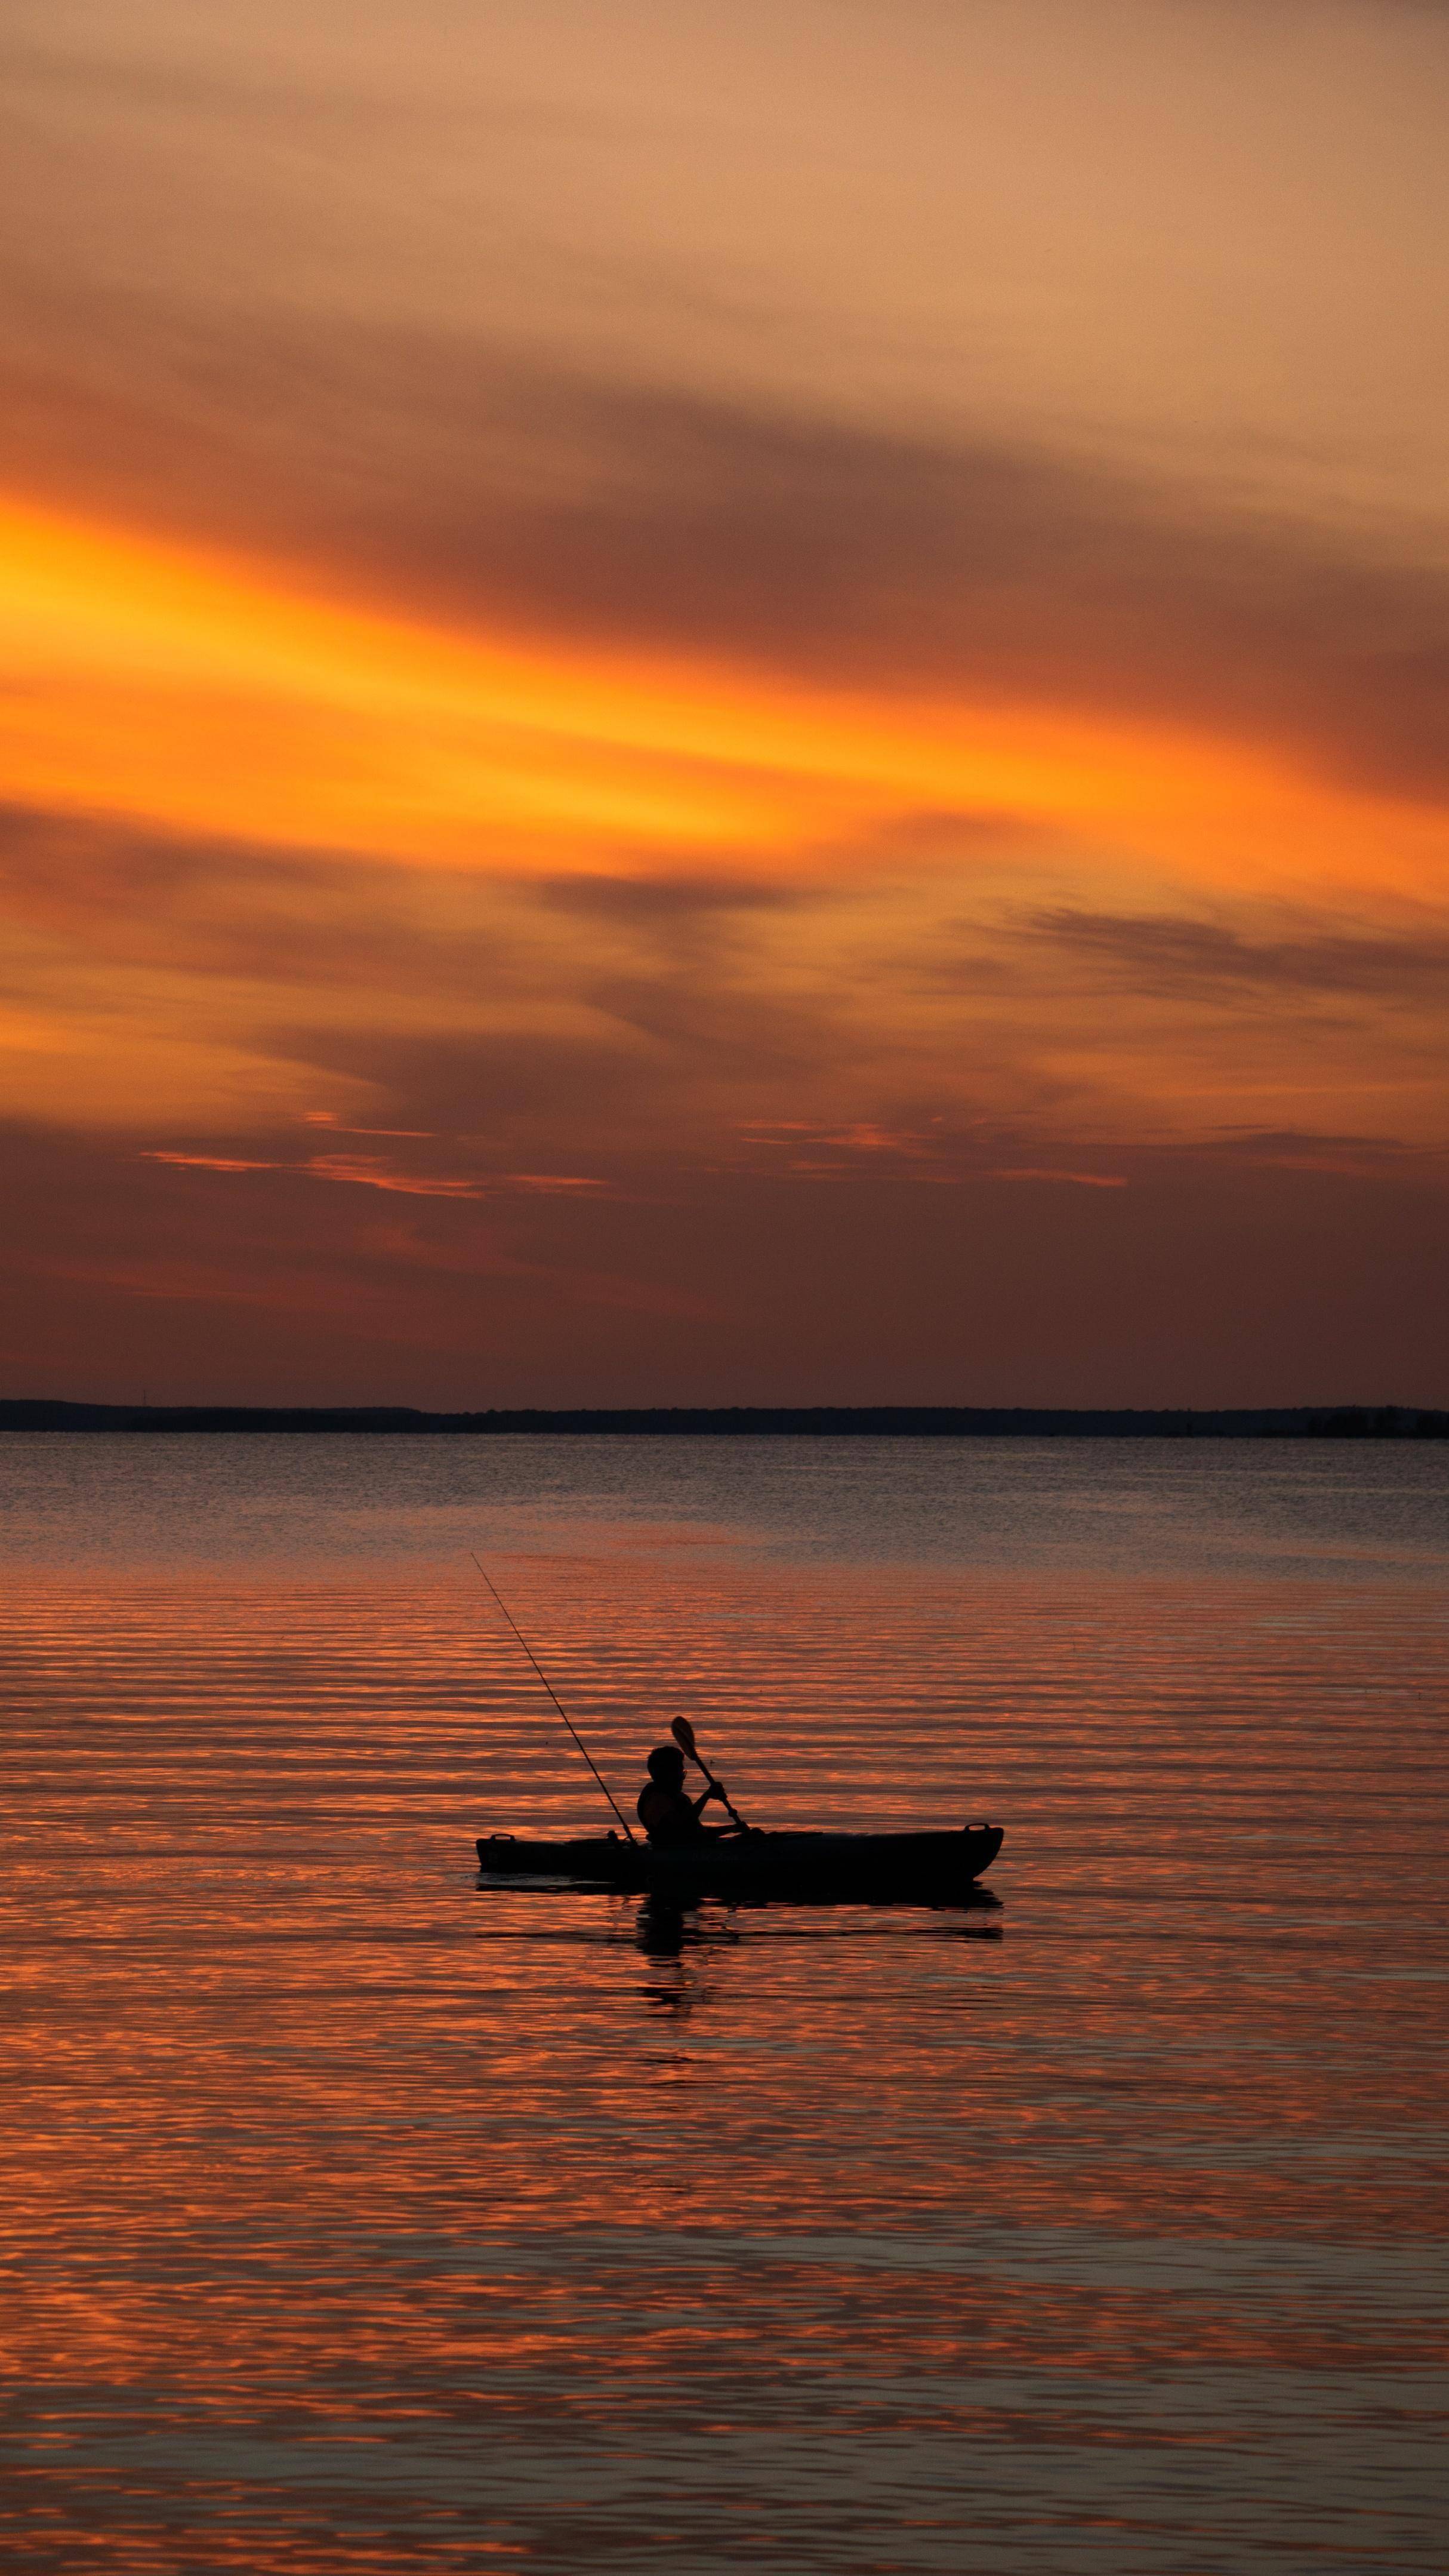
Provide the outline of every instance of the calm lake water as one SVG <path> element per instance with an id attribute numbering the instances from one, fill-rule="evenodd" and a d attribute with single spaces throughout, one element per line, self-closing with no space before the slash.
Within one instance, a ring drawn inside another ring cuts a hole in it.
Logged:
<path id="1" fill-rule="evenodd" d="M 158 2576 L 388 2576 L 395 2570 L 821 2571 L 821 2576 L 1249 2576 L 1443 2569 L 1444 2276 L 1445 1736 L 1449 1450 L 1425 1444 L 14 1438 L 0 1441 L 4 1656 L 5 1970 L 3 2565 Z M 1003 1822 L 989 1903 L 960 1911 L 703 1907 L 674 1932 L 634 1899 L 480 1891 L 471 1848 L 478 1831 L 608 1823 L 592 1785 L 468 1562 L 478 1549 L 623 1798 L 677 1710 L 756 1821 Z"/>

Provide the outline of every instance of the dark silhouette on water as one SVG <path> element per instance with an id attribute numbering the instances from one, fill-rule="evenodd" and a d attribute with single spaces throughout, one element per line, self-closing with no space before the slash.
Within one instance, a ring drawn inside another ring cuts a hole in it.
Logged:
<path id="1" fill-rule="evenodd" d="M 562 1880 L 588 1893 L 608 1889 L 655 1894 L 687 1907 L 706 1897 L 743 1901 L 933 1905 L 961 1898 L 995 1861 L 1004 1840 L 1002 1828 L 981 1822 L 954 1829 L 877 1833 L 844 1830 L 707 1832 L 677 1844 L 623 1843 L 617 1836 L 546 1840 L 495 1832 L 476 1840 L 484 1887 L 533 1883 L 553 1894 Z"/>
<path id="2" fill-rule="evenodd" d="M 704 1910 L 683 1906 L 665 1896 L 650 1894 L 640 1903 L 634 1923 L 634 1939 L 641 1953 L 657 1962 L 680 1962 L 685 1951 L 710 1951 L 736 1946 L 742 1937 L 736 1921 L 740 1914 L 768 1914 L 771 1900 L 751 1897 L 731 1903 L 726 1914 L 711 1905 Z M 971 1886 L 930 1906 L 935 1916 L 954 1918 L 941 1926 L 967 1938 L 1001 1941 L 1002 1901 L 990 1888 Z M 651 1984 L 644 1989 L 649 2001 L 687 2010 L 693 1997 L 685 1978 L 677 1982 Z"/>
<path id="3" fill-rule="evenodd" d="M 635 1926 L 635 1940 L 646 1956 L 657 1958 L 678 1958 L 687 1939 L 697 1940 L 699 1936 L 696 1925 L 687 1923 L 686 1911 L 668 1899 L 652 1895 L 645 1897 L 638 1909 Z"/>
<path id="4" fill-rule="evenodd" d="M 877 1834 L 844 1832 L 762 1832 L 747 1825 L 699 1752 L 691 1724 L 681 1716 L 672 1721 L 673 1744 L 656 1746 L 647 1757 L 648 1780 L 636 1808 L 648 1839 L 638 1842 L 551 1682 L 475 1553 L 473 1562 L 625 1833 L 547 1841 L 498 1831 L 475 1842 L 482 1881 L 567 1880 L 581 1887 L 646 1891 L 686 1905 L 705 1895 L 776 1900 L 932 1902 L 961 1893 L 993 1862 L 1004 1840 L 1002 1829 L 980 1822 L 952 1831 Z M 685 1753 L 705 1776 L 706 1790 L 694 1801 L 683 1790 Z M 713 1798 L 725 1806 L 731 1825 L 710 1830 L 700 1823 L 701 1811 Z"/>
<path id="5" fill-rule="evenodd" d="M 684 1787 L 684 1754 L 676 1743 L 657 1746 L 647 1756 L 648 1781 L 638 1797 L 636 1812 L 651 1846 L 657 1850 L 676 1849 L 740 1833 L 745 1829 L 738 1818 L 724 1827 L 706 1828 L 701 1821 L 701 1810 L 714 1799 L 727 1804 L 723 1785 L 707 1773 L 706 1786 L 697 1799 L 691 1799 Z"/>

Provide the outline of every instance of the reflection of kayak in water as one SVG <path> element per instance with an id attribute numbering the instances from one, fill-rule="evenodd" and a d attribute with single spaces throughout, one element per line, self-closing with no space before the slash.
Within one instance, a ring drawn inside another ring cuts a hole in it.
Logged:
<path id="1" fill-rule="evenodd" d="M 497 1835 L 477 1839 L 479 1865 L 484 1884 L 540 1879 L 690 1898 L 700 1895 L 935 1903 L 967 1890 L 995 1858 L 1003 1842 L 1003 1829 L 977 1822 L 961 1830 L 887 1834 L 759 1832 L 713 1837 L 665 1849 L 610 1836 L 550 1842 Z"/>

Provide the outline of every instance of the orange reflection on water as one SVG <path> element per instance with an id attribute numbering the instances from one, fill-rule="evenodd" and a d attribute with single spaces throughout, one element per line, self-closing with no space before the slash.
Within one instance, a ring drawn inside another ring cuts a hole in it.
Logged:
<path id="1" fill-rule="evenodd" d="M 521 2556 L 540 2566 L 959 2566 L 989 2521 L 995 2569 L 1101 2569 L 1269 2550 L 1351 2511 L 1375 2563 L 1427 2565 L 1433 2505 L 1422 2409 L 1443 2331 L 1419 2250 L 1442 2216 L 1432 2035 L 1443 1922 L 1432 1806 L 1443 1615 L 1427 1587 L 742 1564 L 708 1548 L 621 1557 L 585 1549 L 514 1555 L 499 1579 L 622 1798 L 669 1713 L 685 1711 L 747 1814 L 782 1822 L 1000 1818 L 1009 1830 L 989 1910 L 702 1909 L 673 1932 L 626 1899 L 479 1891 L 470 1861 L 476 1831 L 588 1825 L 598 1799 L 511 1641 L 481 1619 L 471 1572 L 37 1575 L 10 1600 L 6 1798 L 19 1853 L 8 1883 L 7 2351 L 29 2396 L 12 2412 L 3 2528 L 18 2566 L 285 2570 L 299 2576 Z"/>

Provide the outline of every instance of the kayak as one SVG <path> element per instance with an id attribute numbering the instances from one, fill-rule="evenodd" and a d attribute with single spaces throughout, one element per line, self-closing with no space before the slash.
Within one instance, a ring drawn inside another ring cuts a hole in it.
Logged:
<path id="1" fill-rule="evenodd" d="M 653 1893 L 687 1903 L 704 1896 L 828 1902 L 879 1901 L 938 1903 L 967 1892 L 1003 1846 L 1003 1829 L 975 1822 L 959 1830 L 893 1834 L 758 1832 L 666 1848 L 609 1836 L 549 1842 L 495 1834 L 476 1841 L 482 1884 L 491 1885 L 542 1880 L 587 1888 Z"/>

